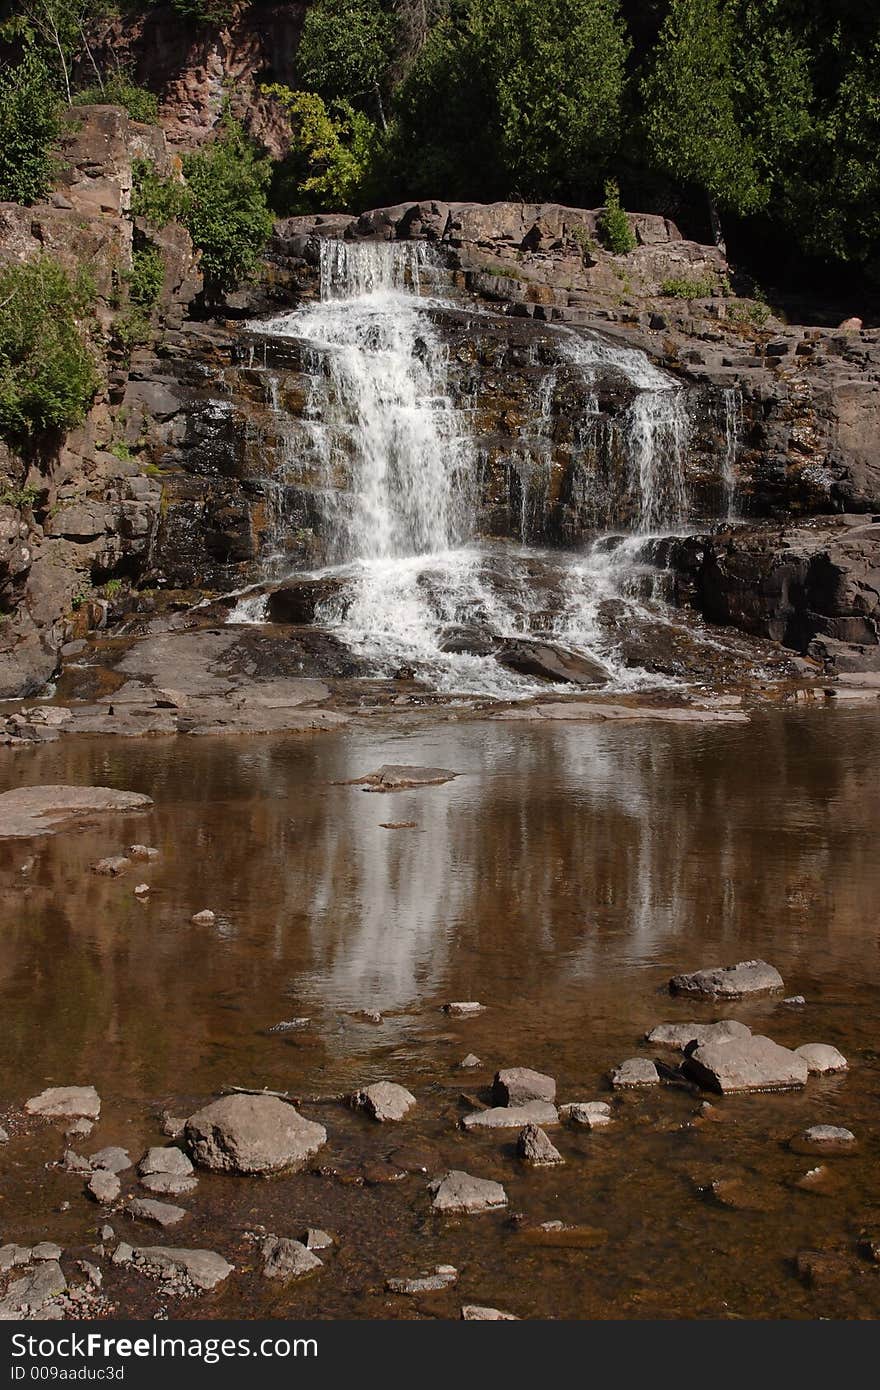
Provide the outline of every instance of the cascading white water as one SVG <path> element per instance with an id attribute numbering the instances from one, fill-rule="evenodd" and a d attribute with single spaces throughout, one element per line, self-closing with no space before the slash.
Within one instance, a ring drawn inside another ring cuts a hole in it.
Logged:
<path id="1" fill-rule="evenodd" d="M 727 521 L 736 520 L 736 465 L 739 451 L 743 420 L 742 395 L 739 388 L 724 388 L 722 395 L 724 411 L 725 449 L 722 465 L 722 480 L 724 507 Z"/>
<path id="2" fill-rule="evenodd" d="M 296 339 L 312 386 L 297 444 L 316 479 L 327 574 L 341 579 L 337 592 L 319 608 L 316 620 L 334 631 L 381 676 L 412 669 L 439 690 L 511 697 L 548 686 L 500 666 L 490 654 L 513 639 L 543 635 L 603 662 L 619 689 L 659 683 L 656 677 L 627 665 L 603 620 L 603 607 L 613 600 L 636 622 L 647 618 L 640 598 L 627 582 L 645 534 L 680 523 L 687 509 L 684 468 L 687 435 L 685 392 L 640 351 L 558 330 L 563 355 L 583 373 L 586 385 L 616 374 L 635 397 L 614 426 L 629 465 L 637 507 L 638 543 L 611 550 L 599 545 L 580 558 L 501 545 L 477 545 L 473 539 L 478 506 L 479 458 L 468 420 L 455 406 L 447 385 L 447 354 L 429 311 L 438 303 L 421 294 L 434 269 L 430 249 L 419 243 L 352 243 L 327 239 L 321 245 L 321 299 L 259 326 L 261 333 Z M 556 376 L 547 373 L 537 402 L 539 434 L 548 440 Z M 251 620 L 259 616 L 255 602 L 245 597 L 232 619 Z M 523 492 L 523 536 L 527 503 L 527 477 Z"/>

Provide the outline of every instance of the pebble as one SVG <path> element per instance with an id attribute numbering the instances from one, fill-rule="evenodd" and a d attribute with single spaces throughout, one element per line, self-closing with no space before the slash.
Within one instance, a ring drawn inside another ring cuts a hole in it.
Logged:
<path id="1" fill-rule="evenodd" d="M 150 885 L 146 883 L 141 883 L 136 885 L 133 891 L 135 896 L 140 897 L 147 896 L 150 892 Z"/>
<path id="2" fill-rule="evenodd" d="M 457 1017 L 469 1017 L 482 1012 L 485 1006 L 476 1001 L 455 1001 L 447 1003 L 443 1006 L 443 1012 L 449 1015 Z"/>
<path id="3" fill-rule="evenodd" d="M 9 1135 L 7 1131 L 4 1127 L 0 1126 L 0 1143 L 5 1143 L 9 1142 Z"/>
<path id="4" fill-rule="evenodd" d="M 474 1069 L 482 1066 L 482 1060 L 473 1053 L 469 1053 L 457 1064 L 460 1069 Z"/>
<path id="5" fill-rule="evenodd" d="M 199 926 L 209 926 L 214 924 L 216 920 L 216 915 L 211 909 L 204 909 L 192 915 L 190 920 L 192 924 Z"/>
<path id="6" fill-rule="evenodd" d="M 806 1003 L 806 998 L 802 995 L 795 995 L 784 998 L 781 1002 L 785 1005 L 793 1007 L 804 1006 Z"/>
<path id="7" fill-rule="evenodd" d="M 613 1070 L 610 1076 L 611 1085 L 615 1089 L 626 1089 L 657 1085 L 660 1080 L 656 1065 L 649 1059 L 636 1057 L 626 1060 Z"/>

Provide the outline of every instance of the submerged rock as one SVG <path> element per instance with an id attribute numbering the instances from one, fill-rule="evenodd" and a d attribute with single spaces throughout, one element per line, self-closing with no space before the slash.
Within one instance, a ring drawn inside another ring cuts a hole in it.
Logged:
<path id="1" fill-rule="evenodd" d="M 458 1064 L 459 1069 L 473 1069 L 481 1067 L 482 1063 L 481 1059 L 472 1053 L 468 1053 Z"/>
<path id="2" fill-rule="evenodd" d="M 768 1091 L 800 1088 L 806 1084 L 808 1073 L 806 1060 L 762 1035 L 754 1035 L 747 1039 L 710 1043 L 700 1047 L 684 1060 L 683 1071 L 701 1085 L 725 1094 L 746 1091 Z"/>
<path id="3" fill-rule="evenodd" d="M 658 1025 L 646 1035 L 646 1041 L 652 1045 L 668 1047 L 684 1052 L 687 1047 L 693 1043 L 701 1045 L 711 1042 L 723 1042 L 738 1038 L 746 1038 L 751 1036 L 751 1030 L 745 1025 L 735 1020 L 726 1019 L 711 1023 L 686 1022 L 682 1023 L 666 1023 Z"/>
<path id="4" fill-rule="evenodd" d="M 555 1125 L 559 1123 L 559 1117 L 555 1106 L 546 1101 L 531 1101 L 519 1106 L 505 1106 L 476 1111 L 463 1117 L 460 1125 L 467 1130 L 486 1128 L 490 1129 L 519 1128 L 532 1123 L 540 1125 Z"/>
<path id="5" fill-rule="evenodd" d="M 474 1177 L 461 1170 L 450 1170 L 444 1176 L 436 1178 L 428 1185 L 433 1195 L 432 1208 L 435 1212 L 445 1214 L 474 1214 L 504 1208 L 507 1204 L 507 1195 L 502 1185 L 494 1181 Z"/>
<path id="6" fill-rule="evenodd" d="M 822 1124 L 813 1126 L 802 1132 L 798 1139 L 798 1144 L 812 1148 L 829 1149 L 844 1149 L 854 1147 L 857 1143 L 855 1135 L 847 1128 L 831 1125 Z"/>
<path id="7" fill-rule="evenodd" d="M 94 814 L 112 814 L 143 809 L 154 804 L 149 796 L 110 788 L 60 785 L 43 785 L 17 788 L 0 794 L 0 838 L 22 838 L 51 833 L 66 824 L 79 820 L 86 822 Z"/>
<path id="8" fill-rule="evenodd" d="M 550 1166 L 562 1164 L 565 1160 L 562 1155 L 555 1147 L 543 1129 L 534 1124 L 529 1124 L 520 1131 L 517 1142 L 517 1152 L 520 1159 L 524 1162 L 534 1166 Z"/>
<path id="9" fill-rule="evenodd" d="M 576 1126 L 581 1126 L 591 1129 L 606 1127 L 612 1123 L 611 1106 L 605 1102 L 594 1102 L 570 1102 L 559 1107 L 559 1116 L 562 1121 Z"/>
<path id="10" fill-rule="evenodd" d="M 554 1078 L 527 1068 L 517 1067 L 498 1071 L 495 1076 L 492 1088 L 492 1100 L 496 1106 L 519 1106 L 534 1101 L 554 1102 L 556 1094 L 556 1082 Z"/>
<path id="11" fill-rule="evenodd" d="M 433 1274 L 425 1275 L 414 1278 L 391 1278 L 386 1281 L 385 1287 L 388 1292 L 409 1295 L 441 1291 L 454 1285 L 458 1279 L 458 1272 L 455 1267 L 447 1265 L 437 1265 Z"/>
<path id="12" fill-rule="evenodd" d="M 669 989 L 672 994 L 688 994 L 701 997 L 735 999 L 747 996 L 776 992 L 784 990 L 784 982 L 778 971 L 766 962 L 756 959 L 724 967 L 715 967 L 675 976 L 670 980 Z"/>
<path id="13" fill-rule="evenodd" d="M 216 921 L 216 915 L 211 909 L 204 909 L 192 915 L 190 920 L 193 925 L 202 926 L 208 926 L 213 925 Z"/>
<path id="14" fill-rule="evenodd" d="M 364 790 L 375 792 L 389 792 L 443 784 L 460 776 L 457 772 L 440 768 L 427 768 L 399 765 L 384 765 L 376 771 L 354 779 L 354 783 L 362 786 Z"/>
<path id="15" fill-rule="evenodd" d="M 657 1085 L 661 1080 L 655 1063 L 649 1059 L 637 1057 L 626 1060 L 613 1070 L 610 1076 L 611 1085 L 615 1089 L 631 1089 Z"/>
<path id="16" fill-rule="evenodd" d="M 151 862 L 159 858 L 160 852 L 157 848 L 137 843 L 128 847 L 127 854 L 130 859 L 142 861 Z"/>
<path id="17" fill-rule="evenodd" d="M 25 1109 L 28 1114 L 39 1115 L 48 1118 L 71 1117 L 82 1117 L 93 1121 L 98 1119 L 101 1107 L 100 1097 L 93 1086 L 64 1086 L 47 1089 L 26 1101 Z"/>
<path id="18" fill-rule="evenodd" d="M 802 1045 L 795 1049 L 795 1053 L 805 1061 L 811 1074 L 821 1074 L 841 1072 L 848 1069 L 847 1059 L 833 1046 L 820 1043 L 811 1043 Z"/>
<path id="19" fill-rule="evenodd" d="M 189 1214 L 185 1209 L 173 1204 L 160 1202 L 151 1199 L 135 1198 L 128 1202 L 124 1212 L 133 1219 L 167 1228 L 176 1225 Z"/>
<path id="20" fill-rule="evenodd" d="M 461 1320 L 518 1320 L 517 1316 L 488 1306 L 470 1304 L 461 1306 Z"/>
<path id="21" fill-rule="evenodd" d="M 269 1236 L 262 1242 L 262 1251 L 264 1258 L 263 1273 L 265 1277 L 282 1280 L 299 1278 L 323 1268 L 322 1261 L 304 1244 L 296 1240 L 282 1237 Z"/>
<path id="22" fill-rule="evenodd" d="M 455 1001 L 447 1003 L 443 1007 L 443 1011 L 451 1016 L 458 1017 L 468 1017 L 473 1016 L 483 1011 L 485 1006 L 477 1001 Z"/>
<path id="23" fill-rule="evenodd" d="M 131 861 L 126 856 L 111 856 L 98 861 L 91 866 L 94 873 L 103 876 L 118 876 L 125 872 L 131 865 Z"/>
<path id="24" fill-rule="evenodd" d="M 202 1109 L 187 1119 L 185 1138 L 194 1159 L 203 1167 L 247 1174 L 273 1172 L 298 1167 L 326 1142 L 327 1134 L 323 1126 L 303 1118 L 292 1105 L 275 1097 L 244 1094 L 228 1095 Z"/>
<path id="25" fill-rule="evenodd" d="M 401 1121 L 416 1103 L 415 1097 L 402 1086 L 386 1081 L 380 1081 L 357 1091 L 350 1097 L 353 1107 L 365 1110 L 372 1118 L 380 1122 Z"/>

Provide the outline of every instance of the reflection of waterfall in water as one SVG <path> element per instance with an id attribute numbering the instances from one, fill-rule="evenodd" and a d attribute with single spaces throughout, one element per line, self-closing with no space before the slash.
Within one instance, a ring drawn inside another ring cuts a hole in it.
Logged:
<path id="1" fill-rule="evenodd" d="M 326 564 L 320 575 L 340 578 L 339 589 L 319 606 L 316 617 L 384 677 L 409 669 L 440 690 L 511 697 L 548 687 L 503 668 L 490 654 L 510 638 L 539 637 L 564 641 L 603 662 L 619 689 L 663 683 L 657 676 L 626 664 L 603 616 L 608 603 L 634 604 L 645 618 L 642 600 L 631 597 L 627 568 L 639 546 L 592 547 L 585 557 L 475 542 L 480 477 L 479 454 L 465 415 L 455 407 L 447 381 L 447 353 L 423 292 L 436 274 L 430 248 L 418 243 L 352 243 L 327 239 L 321 245 L 321 300 L 259 326 L 267 335 L 298 340 L 311 391 L 295 445 L 314 475 Z M 587 413 L 597 409 L 593 385 L 610 376 L 634 397 L 612 426 L 628 467 L 641 537 L 680 525 L 688 511 L 684 472 L 688 432 L 686 392 L 638 350 L 590 339 L 561 328 L 556 335 L 562 356 L 583 372 Z M 555 373 L 547 372 L 536 399 L 539 452 L 551 458 Z M 521 524 L 524 537 L 543 465 L 522 469 Z M 231 615 L 238 621 L 259 618 L 259 605 L 247 600 Z"/>

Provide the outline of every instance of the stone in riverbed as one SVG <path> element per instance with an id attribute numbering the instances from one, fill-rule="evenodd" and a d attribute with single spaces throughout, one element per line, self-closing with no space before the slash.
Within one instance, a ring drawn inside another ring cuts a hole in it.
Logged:
<path id="1" fill-rule="evenodd" d="M 138 1165 L 138 1171 L 141 1176 L 148 1176 L 158 1174 L 169 1174 L 177 1176 L 189 1176 L 193 1174 L 193 1166 L 188 1156 L 180 1149 L 174 1146 L 155 1146 L 148 1149 Z"/>
<path id="2" fill-rule="evenodd" d="M 715 967 L 675 976 L 669 982 L 670 992 L 674 994 L 687 994 L 699 997 L 733 999 L 782 991 L 785 983 L 778 971 L 766 962 L 756 959 L 724 967 Z"/>
<path id="3" fill-rule="evenodd" d="M 73 821 L 84 821 L 94 813 L 117 813 L 132 810 L 139 810 L 154 804 L 149 796 L 110 788 L 60 785 L 45 785 L 16 788 L 0 795 L 0 838 L 20 838 L 52 833 L 66 823 Z"/>
<path id="4" fill-rule="evenodd" d="M 101 859 L 91 866 L 94 873 L 103 876 L 119 876 L 130 867 L 131 862 L 126 856 L 112 856 Z"/>
<path id="5" fill-rule="evenodd" d="M 795 1049 L 795 1053 L 804 1059 L 811 1074 L 821 1074 L 842 1072 L 848 1069 L 847 1059 L 833 1046 L 820 1043 L 810 1043 L 802 1045 Z"/>
<path id="6" fill-rule="evenodd" d="M 0 1302 L 0 1320 L 13 1320 L 37 1316 L 57 1297 L 67 1289 L 67 1282 L 59 1264 L 55 1261 L 47 1261 L 40 1264 L 35 1271 L 14 1282 L 9 1288 L 6 1295 Z"/>
<path id="7" fill-rule="evenodd" d="M 204 909 L 192 915 L 190 920 L 192 924 L 199 926 L 209 926 L 214 924 L 216 920 L 216 915 L 211 909 Z"/>
<path id="8" fill-rule="evenodd" d="M 181 1196 L 195 1191 L 198 1185 L 198 1180 L 195 1174 L 186 1175 L 173 1173 L 156 1173 L 142 1176 L 139 1181 L 146 1190 L 161 1196 Z"/>
<path id="9" fill-rule="evenodd" d="M 477 1001 L 454 1001 L 448 1003 L 443 1006 L 443 1012 L 451 1016 L 458 1017 L 470 1017 L 482 1012 L 485 1006 Z"/>
<path id="10" fill-rule="evenodd" d="M 9 1142 L 9 1135 L 6 1129 L 2 1126 L 0 1126 L 0 1144 L 4 1144 Z"/>
<path id="11" fill-rule="evenodd" d="M 87 1193 L 98 1203 L 107 1205 L 113 1202 L 119 1197 L 121 1189 L 120 1180 L 116 1174 L 105 1169 L 97 1169 L 89 1179 L 86 1185 Z"/>
<path id="12" fill-rule="evenodd" d="M 71 1117 L 82 1117 L 92 1120 L 97 1120 L 100 1114 L 101 1102 L 97 1092 L 93 1086 L 65 1086 L 47 1089 L 26 1101 L 25 1109 L 28 1114 L 35 1114 L 48 1118 Z"/>
<path id="13" fill-rule="evenodd" d="M 160 853 L 157 848 L 137 843 L 128 847 L 127 854 L 130 859 L 150 862 L 158 859 Z"/>
<path id="14" fill-rule="evenodd" d="M 428 1186 L 433 1195 L 432 1210 L 441 1214 L 472 1214 L 501 1209 L 507 1205 L 507 1195 L 501 1184 L 491 1180 L 476 1178 L 461 1170 L 450 1170 L 444 1176 L 433 1179 Z"/>
<path id="15" fill-rule="evenodd" d="M 518 1106 L 534 1101 L 554 1102 L 556 1094 L 556 1083 L 554 1078 L 527 1068 L 516 1067 L 498 1071 L 495 1076 L 492 1088 L 492 1101 L 497 1106 Z"/>
<path id="16" fill-rule="evenodd" d="M 114 1263 L 132 1263 L 164 1278 L 171 1278 L 182 1275 L 200 1290 L 211 1290 L 233 1272 L 233 1266 L 217 1253 L 209 1250 L 168 1247 L 128 1247 L 121 1243 L 114 1256 Z M 123 1258 L 127 1251 L 128 1258 Z"/>
<path id="17" fill-rule="evenodd" d="M 268 1236 L 263 1242 L 261 1247 L 264 1260 L 263 1273 L 265 1277 L 284 1280 L 299 1278 L 323 1268 L 322 1262 L 304 1243 L 284 1237 Z"/>
<path id="18" fill-rule="evenodd" d="M 804 1006 L 806 1003 L 806 998 L 802 995 L 794 995 L 785 998 L 781 1001 L 783 1005 L 794 1007 Z"/>
<path id="19" fill-rule="evenodd" d="M 167 1228 L 177 1224 L 186 1217 L 188 1213 L 185 1209 L 173 1204 L 160 1202 L 150 1199 L 135 1198 L 128 1202 L 125 1211 L 128 1216 L 133 1219 Z"/>
<path id="20" fill-rule="evenodd" d="M 795 1089 L 805 1085 L 808 1077 L 807 1062 L 801 1057 L 760 1034 L 747 1039 L 712 1043 L 699 1048 L 686 1058 L 683 1067 L 685 1074 L 703 1086 L 722 1093 Z"/>
<path id="21" fill-rule="evenodd" d="M 420 1276 L 416 1278 L 391 1278 L 386 1280 L 385 1287 L 388 1292 L 411 1295 L 441 1291 L 454 1285 L 458 1279 L 458 1272 L 455 1267 L 447 1265 L 437 1265 L 433 1274 Z"/>
<path id="22" fill-rule="evenodd" d="M 227 1096 L 201 1109 L 187 1120 L 185 1138 L 194 1159 L 204 1167 L 245 1174 L 274 1172 L 298 1167 L 326 1143 L 327 1133 L 323 1126 L 303 1118 L 292 1105 L 277 1098 L 265 1095 L 236 1094 Z"/>
<path id="23" fill-rule="evenodd" d="M 711 1042 L 723 1042 L 738 1038 L 746 1038 L 751 1036 L 751 1030 L 745 1025 L 735 1020 L 724 1019 L 713 1023 L 686 1022 L 682 1023 L 666 1023 L 658 1025 L 647 1034 L 645 1041 L 653 1045 L 672 1048 L 683 1052 L 694 1041 L 699 1046 Z"/>
<path id="24" fill-rule="evenodd" d="M 109 1146 L 90 1156 L 88 1160 L 93 1170 L 103 1169 L 116 1174 L 123 1172 L 132 1166 L 132 1161 L 127 1150 L 117 1146 Z"/>
<path id="25" fill-rule="evenodd" d="M 637 1057 L 626 1060 L 613 1070 L 610 1076 L 611 1085 L 615 1089 L 632 1089 L 655 1085 L 659 1084 L 660 1078 L 656 1065 L 650 1059 Z"/>
<path id="26" fill-rule="evenodd" d="M 856 1146 L 856 1137 L 851 1131 L 843 1127 L 821 1124 L 810 1127 L 797 1137 L 796 1144 L 825 1150 L 838 1149 L 850 1149 Z"/>
<path id="27" fill-rule="evenodd" d="M 474 1069 L 482 1066 L 481 1059 L 472 1053 L 468 1053 L 458 1064 L 459 1069 Z"/>
<path id="28" fill-rule="evenodd" d="M 517 1154 L 522 1161 L 533 1166 L 551 1166 L 564 1163 L 564 1158 L 555 1147 L 543 1129 L 533 1123 L 521 1129 L 517 1142 Z"/>
<path id="29" fill-rule="evenodd" d="M 376 771 L 354 779 L 354 783 L 362 786 L 364 790 L 375 792 L 390 792 L 442 784 L 458 777 L 458 773 L 447 769 L 393 765 L 384 765 Z"/>
<path id="30" fill-rule="evenodd" d="M 416 1103 L 415 1097 L 402 1086 L 386 1081 L 381 1081 L 356 1091 L 351 1098 L 351 1104 L 356 1108 L 365 1110 L 374 1120 L 381 1122 L 401 1121 Z"/>
<path id="31" fill-rule="evenodd" d="M 519 1128 L 532 1123 L 542 1125 L 554 1125 L 559 1123 L 559 1117 L 555 1106 L 549 1102 L 539 1101 L 532 1101 L 519 1106 L 495 1107 L 474 1112 L 463 1117 L 461 1121 L 462 1128 L 469 1130 L 486 1128 L 491 1129 Z"/>
<path id="32" fill-rule="evenodd" d="M 518 1320 L 517 1316 L 488 1306 L 480 1305 L 463 1305 L 461 1309 L 461 1320 Z"/>
<path id="33" fill-rule="evenodd" d="M 553 682 L 588 686 L 607 683 L 609 676 L 608 669 L 597 661 L 581 653 L 575 653 L 552 644 L 528 639 L 520 639 L 495 652 L 495 660 L 501 665 L 520 674 L 533 676 Z"/>
<path id="34" fill-rule="evenodd" d="M 329 1248 L 334 1245 L 334 1238 L 328 1233 L 318 1228 L 313 1228 L 309 1227 L 305 1232 L 301 1238 L 301 1242 L 309 1250 L 320 1250 Z"/>
<path id="35" fill-rule="evenodd" d="M 566 1104 L 559 1107 L 559 1115 L 562 1122 L 593 1129 L 606 1127 L 611 1124 L 611 1106 L 605 1102 L 576 1102 Z"/>

